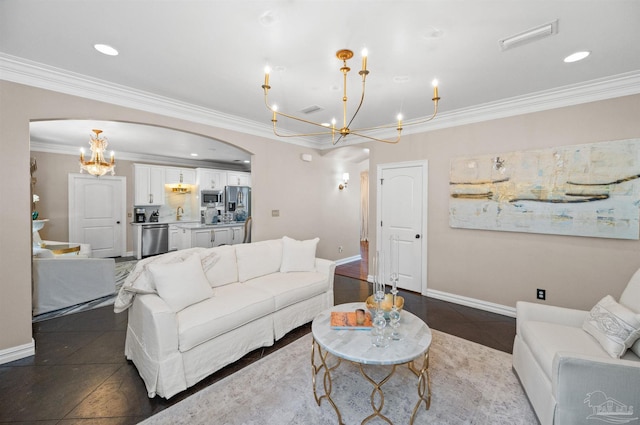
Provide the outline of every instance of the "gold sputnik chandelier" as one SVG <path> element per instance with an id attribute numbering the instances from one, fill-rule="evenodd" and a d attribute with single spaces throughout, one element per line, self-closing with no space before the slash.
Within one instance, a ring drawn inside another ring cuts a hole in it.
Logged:
<path id="1" fill-rule="evenodd" d="M 87 171 L 89 174 L 100 177 L 109 172 L 113 175 L 115 174 L 115 159 L 113 150 L 110 156 L 110 161 L 107 161 L 104 154 L 108 145 L 106 138 L 100 136 L 103 130 L 94 129 L 92 130 L 95 134 L 90 136 L 90 142 L 91 156 L 89 160 L 85 162 L 84 152 L 84 148 L 81 148 L 80 159 L 80 172 Z"/>
<path id="2" fill-rule="evenodd" d="M 403 123 L 402 116 L 398 114 L 396 123 L 371 127 L 354 129 L 350 127 L 360 110 L 364 101 L 366 76 L 370 73 L 367 69 L 367 53 L 365 49 L 362 53 L 362 68 L 359 72 L 362 83 L 362 91 L 359 103 L 353 115 L 348 121 L 347 118 L 347 75 L 350 70 L 346 62 L 354 56 L 351 50 L 343 49 L 336 52 L 336 57 L 344 63 L 340 70 L 343 75 L 343 95 L 342 99 L 343 109 L 343 120 L 341 128 L 336 127 L 335 117 L 330 124 L 317 123 L 312 121 L 279 111 L 276 105 L 271 105 L 268 100 L 268 93 L 271 88 L 269 84 L 269 68 L 265 68 L 265 78 L 263 86 L 266 107 L 272 112 L 273 131 L 275 135 L 281 137 L 297 137 L 310 136 L 331 135 L 333 146 L 349 135 L 354 135 L 379 142 L 390 143 L 399 143 L 403 126 L 421 124 L 432 120 L 437 113 L 439 99 L 437 81 L 433 80 L 433 93 L 434 111 L 431 117 L 407 121 Z M 278 117 L 283 117 L 323 128 L 323 131 L 295 134 L 284 134 L 278 133 L 277 125 Z M 392 140 L 388 140 L 375 137 L 365 133 L 395 127 L 397 131 L 397 137 Z"/>

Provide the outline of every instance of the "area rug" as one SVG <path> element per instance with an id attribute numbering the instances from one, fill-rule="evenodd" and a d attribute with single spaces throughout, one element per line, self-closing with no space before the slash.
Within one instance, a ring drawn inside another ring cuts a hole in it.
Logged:
<path id="1" fill-rule="evenodd" d="M 337 415 L 326 399 L 318 406 L 313 397 L 310 360 L 311 336 L 307 335 L 285 347 L 146 420 L 141 424 L 151 424 L 286 425 L 337 424 Z M 457 425 L 462 424 L 493 425 L 514 425 L 539 424 L 511 366 L 511 355 L 437 331 L 433 331 L 433 340 L 430 351 L 430 368 L 432 388 L 431 408 L 427 411 L 422 404 L 415 419 L 415 424 Z M 373 387 L 365 381 L 355 365 L 344 360 L 332 374 L 333 384 L 332 397 L 340 410 L 345 425 L 358 424 L 372 412 L 370 396 Z M 384 405 L 382 411 L 396 425 L 409 423 L 411 414 L 417 399 L 416 377 L 405 367 L 398 367 L 394 376 L 382 386 L 384 393 Z M 368 373 L 382 377 L 383 370 L 370 366 L 365 366 Z M 369 424 L 386 423 L 379 418 L 374 418 Z"/>
<path id="2" fill-rule="evenodd" d="M 115 299 L 128 274 L 132 271 L 138 260 L 131 260 L 129 261 L 120 261 L 115 263 L 115 291 L 113 294 L 94 300 L 54 311 L 41 314 L 33 317 L 33 322 L 37 322 L 63 316 L 69 314 L 90 310 L 96 308 L 114 304 Z"/>

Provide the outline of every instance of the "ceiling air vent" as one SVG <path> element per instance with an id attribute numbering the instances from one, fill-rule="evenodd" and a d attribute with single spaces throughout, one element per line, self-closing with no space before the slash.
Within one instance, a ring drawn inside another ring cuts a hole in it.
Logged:
<path id="1" fill-rule="evenodd" d="M 531 29 L 521 33 L 499 40 L 499 44 L 502 50 L 506 50 L 523 45 L 524 44 L 539 40 L 543 38 L 557 34 L 558 30 L 558 20 L 553 21 L 553 22 L 537 27 Z"/>
<path id="2" fill-rule="evenodd" d="M 318 105 L 312 105 L 300 110 L 305 114 L 310 114 L 324 109 L 324 108 Z"/>

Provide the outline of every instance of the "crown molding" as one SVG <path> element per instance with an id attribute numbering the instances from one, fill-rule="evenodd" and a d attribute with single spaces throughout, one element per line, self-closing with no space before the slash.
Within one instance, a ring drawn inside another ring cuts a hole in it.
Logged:
<path id="1" fill-rule="evenodd" d="M 462 109 L 438 114 L 437 118 L 425 124 L 407 127 L 403 128 L 403 135 L 421 133 L 458 126 L 521 115 L 621 97 L 640 93 L 640 70 L 573 85 L 564 86 L 556 89 L 543 91 L 527 95 L 515 97 Z M 375 137 L 391 137 L 397 134 L 394 129 L 380 134 Z"/>
<path id="2" fill-rule="evenodd" d="M 201 160 L 172 157 L 166 157 L 158 155 L 126 152 L 118 152 L 116 159 L 116 168 L 118 160 L 123 160 L 137 162 L 159 164 L 173 166 L 183 166 L 197 168 L 210 168 L 234 171 L 239 171 L 246 172 L 250 171 L 250 165 L 246 164 L 238 164 L 225 162 Z M 37 152 L 41 152 L 68 155 L 79 156 L 79 148 L 65 145 L 34 141 L 30 141 L 30 150 Z"/>
<path id="3" fill-rule="evenodd" d="M 26 85 L 76 96 L 189 121 L 261 137 L 283 141 L 274 135 L 271 126 L 266 124 L 244 119 L 239 117 L 136 89 L 102 80 L 0 52 L 0 79 Z M 317 143 L 302 139 L 303 140 L 286 140 L 286 142 L 312 148 L 318 148 Z"/>
<path id="4" fill-rule="evenodd" d="M 144 111 L 279 141 L 317 149 L 328 149 L 333 148 L 330 141 L 314 138 L 281 139 L 273 134 L 271 125 L 267 125 L 210 109 L 83 75 L 0 52 L 0 79 Z M 413 134 L 531 113 L 630 95 L 640 94 L 640 70 L 558 88 L 438 114 L 438 118 L 425 124 L 405 127 L 403 134 Z M 397 135 L 394 129 L 372 133 L 373 136 L 383 138 Z M 340 145 L 351 145 L 356 143 L 350 141 Z"/>

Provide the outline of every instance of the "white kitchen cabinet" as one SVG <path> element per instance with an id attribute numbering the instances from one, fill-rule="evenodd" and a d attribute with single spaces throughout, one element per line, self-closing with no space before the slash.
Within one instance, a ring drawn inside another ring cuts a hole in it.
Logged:
<path id="1" fill-rule="evenodd" d="M 173 251 L 178 250 L 179 242 L 179 229 L 177 225 L 171 224 L 169 226 L 168 245 L 168 249 L 169 251 Z"/>
<path id="2" fill-rule="evenodd" d="M 228 171 L 227 174 L 227 185 L 232 186 L 251 186 L 251 173 L 242 172 Z"/>
<path id="3" fill-rule="evenodd" d="M 230 239 L 229 244 L 231 245 L 240 244 L 243 242 L 244 236 L 244 226 L 239 226 L 237 227 L 233 227 L 229 228 L 230 230 Z"/>
<path id="4" fill-rule="evenodd" d="M 165 184 L 169 184 L 173 185 L 177 184 L 194 185 L 196 184 L 196 173 L 195 169 L 188 169 L 172 167 L 165 167 Z"/>
<path id="5" fill-rule="evenodd" d="M 198 229 L 188 230 L 191 234 L 191 242 L 190 247 L 197 247 L 210 248 L 214 246 L 214 233 L 212 229 Z"/>
<path id="6" fill-rule="evenodd" d="M 191 234 L 191 247 L 201 247 L 208 248 L 230 244 L 231 236 L 231 228 L 226 227 L 224 228 L 216 228 L 194 229 L 189 230 Z"/>
<path id="7" fill-rule="evenodd" d="M 191 247 L 191 231 L 181 227 L 178 227 L 178 232 L 176 236 L 176 244 L 177 250 L 187 249 Z"/>
<path id="8" fill-rule="evenodd" d="M 165 180 L 164 167 L 140 164 L 134 164 L 134 185 L 135 189 L 134 202 L 134 206 L 159 206 L 164 204 L 165 200 L 164 182 Z"/>
<path id="9" fill-rule="evenodd" d="M 198 168 L 196 171 L 196 183 L 200 190 L 223 190 L 227 183 L 227 171 L 214 169 Z"/>
<path id="10" fill-rule="evenodd" d="M 228 228 L 218 228 L 214 229 L 214 236 L 213 247 L 217 246 L 226 245 L 230 244 L 231 238 L 231 229 L 227 227 Z"/>

